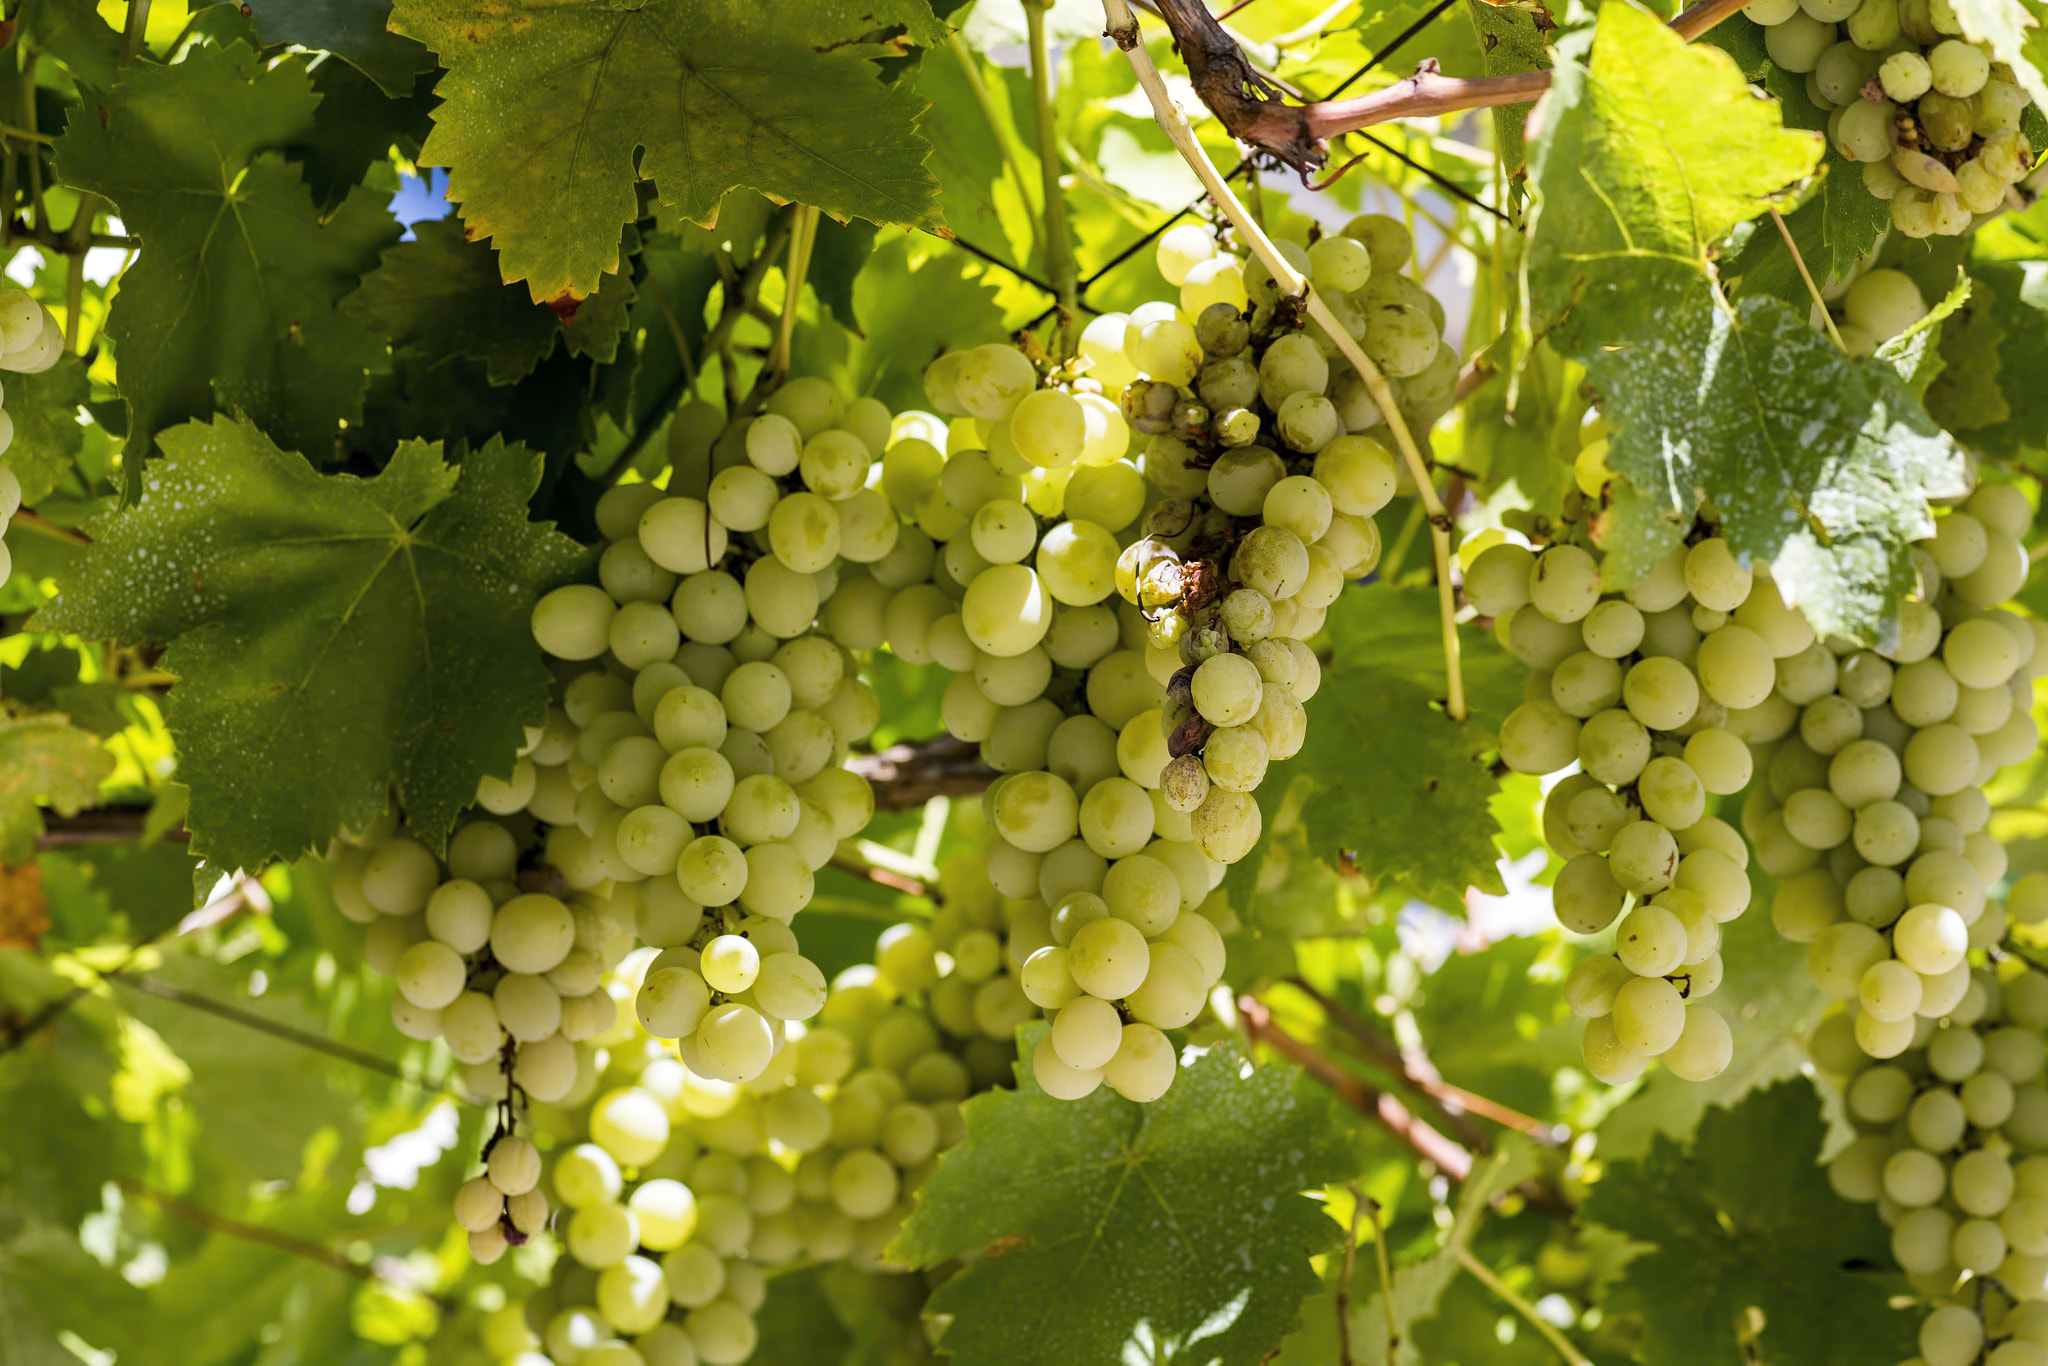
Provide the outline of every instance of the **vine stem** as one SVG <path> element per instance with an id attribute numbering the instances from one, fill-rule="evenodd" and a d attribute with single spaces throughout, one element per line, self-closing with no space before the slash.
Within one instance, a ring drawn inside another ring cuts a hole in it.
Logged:
<path id="1" fill-rule="evenodd" d="M 1463 1243 L 1456 1243 L 1454 1250 L 1460 1264 L 1504 1301 L 1537 1330 L 1569 1366 L 1592 1366 L 1591 1362 L 1554 1326 L 1542 1318 L 1531 1304 L 1506 1284 L 1489 1268 L 1479 1261 Z"/>
<path id="2" fill-rule="evenodd" d="M 90 538 L 74 530 L 57 526 L 38 515 L 23 509 L 16 512 L 11 524 L 20 525 L 39 534 L 76 546 L 86 546 L 91 544 Z"/>
<path id="3" fill-rule="evenodd" d="M 1056 358 L 1062 361 L 1072 357 L 1078 303 L 1077 270 L 1060 177 L 1059 141 L 1053 101 L 1052 74 L 1046 19 L 1051 0 L 1027 0 L 1025 5 L 1036 127 L 1038 136 L 1045 239 L 1045 262 L 1060 309 Z"/>
<path id="4" fill-rule="evenodd" d="M 1102 0 L 1109 33 L 1126 55 L 1153 108 L 1155 119 L 1236 229 L 1288 295 L 1303 294 L 1307 310 L 1355 368 L 1380 409 L 1413 476 L 1430 522 L 1438 583 L 1440 613 L 1447 679 L 1446 713 L 1456 722 L 1467 718 L 1455 617 L 1455 601 L 1449 566 L 1451 521 L 1430 477 L 1429 467 L 1399 410 L 1385 376 L 1339 322 L 1248 213 L 1199 142 L 1187 120 L 1173 100 L 1139 36 L 1137 20 L 1126 0 Z"/>
<path id="5" fill-rule="evenodd" d="M 1840 351 L 1846 352 L 1846 347 L 1821 293 L 1786 223 L 1777 208 L 1771 207 L 1768 212 L 1785 243 L 1815 305 L 1820 313 L 1826 333 Z"/>
<path id="6" fill-rule="evenodd" d="M 1370 1218 L 1388 1333 L 1388 1366 L 1397 1366 L 1401 1340 L 1401 1328 L 1397 1313 L 1390 1259 L 1379 1205 L 1358 1191 L 1354 1183 L 1352 1189 L 1354 1196 L 1362 1203 L 1370 1206 Z"/>
<path id="7" fill-rule="evenodd" d="M 797 209 L 789 242 L 787 262 L 785 268 L 785 295 L 775 344 L 763 373 L 779 378 L 787 372 L 795 323 L 819 221 L 819 211 L 815 206 L 801 205 Z"/>

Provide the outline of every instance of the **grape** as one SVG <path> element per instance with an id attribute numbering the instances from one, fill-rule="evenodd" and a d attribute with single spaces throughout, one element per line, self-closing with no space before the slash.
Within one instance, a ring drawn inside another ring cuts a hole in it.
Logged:
<path id="1" fill-rule="evenodd" d="M 1195 707 L 1205 719 L 1218 726 L 1234 726 L 1248 720 L 1258 709 L 1263 693 L 1263 682 L 1256 666 L 1242 655 L 1217 655 L 1203 662 L 1194 672 L 1191 685 Z"/>
<path id="2" fill-rule="evenodd" d="M 1061 1008 L 1054 1018 L 1048 1040 L 1054 1045 L 1060 1059 L 1069 1067 L 1084 1072 L 1104 1068 L 1122 1045 L 1122 1024 L 1115 1008 L 1108 1001 L 1091 995 L 1082 997 Z"/>
<path id="3" fill-rule="evenodd" d="M 1524 703 L 1508 715 L 1501 727 L 1500 746 L 1502 760 L 1517 772 L 1544 774 L 1566 767 L 1580 752 L 1582 729 L 1578 721 L 1553 701 L 1540 700 Z"/>
<path id="4" fill-rule="evenodd" d="M 1647 1066 L 1648 1057 L 1629 1048 L 1620 1041 L 1610 1015 L 1588 1020 L 1584 1031 L 1582 1044 L 1583 1054 L 1588 1070 L 1597 1079 L 1609 1085 L 1625 1085 L 1640 1076 Z"/>
<path id="5" fill-rule="evenodd" d="M 490 936 L 491 950 L 498 963 L 511 971 L 538 974 L 556 967 L 575 943 L 575 924 L 567 906 L 554 898 L 543 894 L 518 895 L 500 906 L 493 921 Z"/>
<path id="6" fill-rule="evenodd" d="M 1622 963 L 1639 976 L 1660 979 L 1680 966 L 1686 954 L 1687 938 L 1684 925 L 1669 909 L 1653 904 L 1638 905 L 1623 919 L 1617 930 L 1616 951 Z M 1663 1051 L 1651 1048 L 1650 1053 Z"/>
<path id="7" fill-rule="evenodd" d="M 1666 1067 L 1676 1076 L 1689 1081 L 1704 1081 L 1720 1075 L 1732 1060 L 1733 1044 L 1731 1030 L 1721 1015 L 1709 1007 L 1695 1003 L 1684 1008 L 1684 1025 L 1677 1039 L 1660 1055 Z"/>
<path id="8" fill-rule="evenodd" d="M 1610 864 L 1614 878 L 1626 890 L 1640 894 L 1655 892 L 1668 884 L 1675 871 L 1679 858 L 1676 843 L 1668 830 L 1652 821 L 1635 821 L 1621 829 L 1615 837 Z"/>
<path id="9" fill-rule="evenodd" d="M 1674 731 L 1690 720 L 1697 711 L 1699 700 L 1698 684 L 1691 672 L 1677 660 L 1661 657 L 1650 657 L 1642 660 L 1630 668 L 1624 678 L 1623 695 L 1627 710 L 1652 731 Z"/>
<path id="10" fill-rule="evenodd" d="M 1103 1073 L 1100 1068 L 1085 1070 L 1074 1069 L 1065 1063 L 1049 1038 L 1042 1039 L 1034 1051 L 1032 1061 L 1033 1076 L 1040 1088 L 1057 1099 L 1066 1100 L 1080 1099 L 1093 1092 L 1103 1081 Z"/>
<path id="11" fill-rule="evenodd" d="M 1155 1027 L 1141 1022 L 1123 1026 L 1117 1051 L 1103 1067 L 1103 1080 L 1126 1099 L 1141 1102 L 1155 1100 L 1169 1089 L 1177 1068 L 1176 1054 L 1171 1042 Z"/>
<path id="12" fill-rule="evenodd" d="M 1555 545 L 1536 557 L 1530 574 L 1529 595 L 1534 608 L 1552 621 L 1571 622 L 1580 620 L 1590 612 L 1599 599 L 1599 567 L 1590 554 L 1575 546 Z"/>
<path id="13" fill-rule="evenodd" d="M 1571 859 L 1558 874 L 1553 885 L 1553 904 L 1559 922 L 1569 931 L 1580 934 L 1594 934 L 1611 924 L 1622 909 L 1627 894 L 1610 871 L 1607 861 L 1593 852 Z"/>

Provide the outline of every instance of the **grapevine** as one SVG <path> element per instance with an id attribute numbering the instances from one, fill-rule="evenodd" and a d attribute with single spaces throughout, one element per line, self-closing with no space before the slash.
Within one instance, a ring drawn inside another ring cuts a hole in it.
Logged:
<path id="1" fill-rule="evenodd" d="M 189 6 L 32 0 L 0 33 L 0 1114 L 0 1357 L 119 1365 L 1054 1366 L 1103 1362 L 1372 1366 L 2048 1366 L 2048 521 L 2048 54 L 2044 0 L 1700 0 L 1685 9 L 1102 0 L 1101 14 L 1048 3 Z"/>

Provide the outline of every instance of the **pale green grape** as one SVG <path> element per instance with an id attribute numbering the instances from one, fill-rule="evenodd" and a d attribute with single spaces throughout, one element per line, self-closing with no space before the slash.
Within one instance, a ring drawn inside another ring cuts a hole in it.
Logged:
<path id="1" fill-rule="evenodd" d="M 1733 1058 L 1733 1039 L 1729 1026 L 1720 1014 L 1704 1004 L 1692 1003 L 1684 1007 L 1684 1025 L 1677 1039 L 1660 1055 L 1667 1069 L 1684 1081 L 1705 1081 L 1720 1075 Z"/>
<path id="2" fill-rule="evenodd" d="M 1238 862 L 1256 845 L 1260 833 L 1262 820 L 1258 806 L 1248 794 L 1213 788 L 1202 804 L 1189 817 L 1195 840 L 1203 852 L 1218 863 L 1226 864 Z"/>
<path id="3" fill-rule="evenodd" d="M 1902 756 L 1905 779 L 1922 792 L 1935 796 L 1956 793 L 1975 781 L 1981 754 L 1975 739 L 1958 727 L 1946 722 L 1917 731 L 1907 742 Z"/>
<path id="4" fill-rule="evenodd" d="M 1874 865 L 1889 866 L 1901 863 L 1911 856 L 1921 837 L 1921 824 L 1909 808 L 1895 801 L 1880 800 L 1869 803 L 1855 813 L 1852 834 L 1854 847 L 1859 856 Z"/>
<path id="5" fill-rule="evenodd" d="M 1620 1040 L 1611 1014 L 1587 1020 L 1582 1039 L 1582 1054 L 1588 1070 L 1597 1080 L 1610 1085 L 1625 1085 L 1637 1079 L 1648 1065 L 1648 1056 L 1630 1049 Z"/>
<path id="6" fill-rule="evenodd" d="M 1564 988 L 1567 1004 L 1574 1014 L 1589 1019 L 1606 1015 L 1612 1010 L 1616 993 L 1626 983 L 1636 980 L 1636 976 L 1618 959 L 1610 955 L 1597 955 L 1579 961 L 1567 977 Z"/>
<path id="7" fill-rule="evenodd" d="M 1606 928 L 1619 915 L 1627 895 L 1610 871 L 1606 860 L 1596 853 L 1587 853 L 1570 860 L 1557 874 L 1553 887 L 1554 911 L 1561 925 L 1569 931 L 1579 934 L 1595 934 Z"/>
<path id="8" fill-rule="evenodd" d="M 1092 995 L 1078 998 L 1060 1008 L 1054 1019 L 1049 1038 L 1065 1065 L 1080 1071 L 1097 1070 L 1105 1066 L 1116 1053 L 1122 1042 L 1122 1024 L 1115 1007 L 1106 1000 Z"/>
<path id="9" fill-rule="evenodd" d="M 1019 977 L 1020 986 L 1028 1000 L 1045 1010 L 1058 1010 L 1081 996 L 1081 989 L 1072 977 L 1068 952 L 1064 946 L 1052 945 L 1037 950 L 1026 961 Z"/>
<path id="10" fill-rule="evenodd" d="M 1603 657 L 1617 660 L 1635 651 L 1642 642 L 1645 626 L 1642 613 L 1630 603 L 1619 600 L 1609 600 L 1597 604 L 1581 622 L 1581 631 L 1586 649 Z M 1470 587 L 1470 577 L 1468 573 L 1468 595 Z"/>
<path id="11" fill-rule="evenodd" d="M 466 1182 L 458 1189 L 453 1202 L 453 1211 L 457 1224 L 467 1231 L 474 1233 L 494 1228 L 504 1212 L 504 1194 L 485 1176 L 479 1176 Z"/>
<path id="12" fill-rule="evenodd" d="M 1263 693 L 1263 681 L 1256 666 L 1242 655 L 1224 654 L 1211 657 L 1195 669 L 1191 685 L 1194 704 L 1203 718 L 1218 726 L 1234 726 L 1248 720 L 1258 709 Z"/>
<path id="13" fill-rule="evenodd" d="M 1125 998 L 1143 983 L 1150 962 L 1144 935 L 1131 923 L 1111 916 L 1083 925 L 1068 947 L 1069 969 L 1077 985 L 1092 995 L 1107 1001 Z"/>
<path id="14" fill-rule="evenodd" d="M 1238 258 L 1225 254 L 1197 264 L 1191 268 L 1182 284 L 1180 298 L 1182 313 L 1199 319 L 1209 308 L 1221 307 L 1228 310 L 1233 317 L 1241 313 L 1249 302 L 1244 266 Z"/>
<path id="15" fill-rule="evenodd" d="M 1694 772 L 1705 791 L 1717 795 L 1727 795 L 1741 791 L 1747 786 L 1753 771 L 1753 761 L 1748 746 L 1728 730 L 1709 727 L 1696 732 L 1687 739 L 1683 755 L 1685 762 Z"/>
<path id="16" fill-rule="evenodd" d="M 1084 608 L 1100 602 L 1115 590 L 1114 576 L 1119 550 L 1114 536 L 1105 527 L 1083 520 L 1069 520 L 1050 529 L 1039 544 L 1035 564 L 1043 588 L 1060 604 Z M 1056 615 L 1052 629 L 1059 624 Z"/>
<path id="17" fill-rule="evenodd" d="M 1039 643 L 1050 627 L 1053 601 L 1041 578 L 1031 569 L 1019 564 L 1001 564 L 983 570 L 969 583 L 961 608 L 962 621 L 969 638 L 978 649 L 997 656 L 1017 655 Z"/>
<path id="18" fill-rule="evenodd" d="M 1638 781 L 1638 795 L 1648 819 L 1673 830 L 1689 827 L 1703 817 L 1706 791 L 1693 769 L 1682 759 L 1660 756 L 1649 761 Z"/>
<path id="19" fill-rule="evenodd" d="M 820 597 L 817 580 L 810 574 L 792 569 L 775 556 L 764 556 L 749 566 L 744 579 L 744 593 L 752 620 L 770 636 L 781 639 L 793 638 L 809 629 L 817 614 Z"/>
<path id="20" fill-rule="evenodd" d="M 1554 545 L 1535 558 L 1529 581 L 1530 600 L 1535 609 L 1548 619 L 1558 622 L 1575 622 L 1585 617 L 1599 601 L 1599 566 L 1590 554 L 1575 545 Z"/>
<path id="21" fill-rule="evenodd" d="M 1651 742 L 1643 724 L 1627 711 L 1612 708 L 1589 717 L 1577 734 L 1576 756 L 1586 772 L 1603 783 L 1622 785 L 1633 781 L 1639 776 L 1651 755 Z M 1503 757 L 1514 766 L 1504 752 Z M 1508 731 L 1504 723 L 1503 736 Z"/>
<path id="22" fill-rule="evenodd" d="M 1636 821 L 1623 828 L 1615 837 L 1610 862 L 1614 877 L 1625 889 L 1640 894 L 1653 893 L 1668 885 L 1675 872 L 1679 857 L 1676 842 L 1668 830 L 1652 821 Z"/>
<path id="23" fill-rule="evenodd" d="M 1154 249 L 1155 263 L 1169 285 L 1180 286 L 1194 266 L 1217 256 L 1217 245 L 1208 228 L 1200 223 L 1183 223 L 1169 229 L 1159 237 Z"/>
<path id="24" fill-rule="evenodd" d="M 1729 707 L 1752 708 L 1769 696 L 1777 680 L 1772 654 L 1760 635 L 1741 626 L 1730 623 L 1703 637 L 1695 664 L 1700 684 L 1707 695 Z"/>
<path id="25" fill-rule="evenodd" d="M 1842 156 L 1854 163 L 1885 164 L 1892 152 L 1892 110 L 1888 104 L 1853 99 L 1845 108 L 1833 131 L 1833 144 Z"/>
<path id="26" fill-rule="evenodd" d="M 1041 1040 L 1034 1052 L 1032 1060 L 1033 1076 L 1040 1088 L 1056 1099 L 1065 1100 L 1079 1099 L 1094 1092 L 1103 1083 L 1102 1069 L 1079 1070 L 1071 1067 L 1062 1059 L 1051 1038 Z"/>
<path id="27" fill-rule="evenodd" d="M 1502 761 L 1517 772 L 1544 774 L 1566 767 L 1579 753 L 1582 728 L 1577 720 L 1553 701 L 1540 700 L 1521 704 L 1503 722 L 1499 741 Z"/>
<path id="28" fill-rule="evenodd" d="M 492 993 L 493 1004 L 502 1027 L 514 1040 L 523 1043 L 537 1042 L 556 1034 L 562 1025 L 563 1014 L 561 997 L 543 977 L 510 972 L 500 979 Z"/>
<path id="29" fill-rule="evenodd" d="M 1588 651 L 1582 651 L 1561 661 L 1551 675 L 1550 697 L 1566 714 L 1583 719 L 1615 705 L 1621 697 L 1622 669 L 1615 661 Z"/>
<path id="30" fill-rule="evenodd" d="M 515 896 L 498 908 L 492 924 L 490 939 L 491 950 L 498 963 L 510 971 L 537 974 L 546 972 L 558 965 L 574 945 L 576 932 L 574 919 L 565 904 L 551 896 L 538 893 Z"/>
<path id="31" fill-rule="evenodd" d="M 1676 659 L 1652 657 L 1641 660 L 1630 668 L 1624 678 L 1623 696 L 1627 710 L 1652 731 L 1673 731 L 1692 719 L 1699 706 L 1698 683 L 1690 670 Z"/>
<path id="32" fill-rule="evenodd" d="M 1142 985 L 1127 996 L 1126 1005 L 1136 1020 L 1161 1028 L 1180 1028 L 1190 1023 L 1200 1012 L 1206 1000 L 1209 983 L 1198 960 L 1186 949 L 1174 943 L 1159 941 L 1148 945 L 1150 962 Z"/>
<path id="33" fill-rule="evenodd" d="M 1169 1089 L 1177 1069 L 1177 1058 L 1172 1044 L 1156 1027 L 1142 1022 L 1123 1026 L 1119 1047 L 1103 1068 L 1104 1081 L 1126 1099 L 1143 1103 L 1157 1099 Z"/>
<path id="34" fill-rule="evenodd" d="M 1858 981 L 1857 998 L 1864 1011 L 1878 1020 L 1888 1022 L 1910 1020 L 1921 1005 L 1922 987 L 1920 976 L 1902 962 L 1888 959 L 1873 964 L 1865 969 Z"/>
<path id="35" fill-rule="evenodd" d="M 1175 921 L 1182 909 L 1182 886 L 1173 869 L 1160 859 L 1147 854 L 1137 854 L 1118 860 L 1108 868 L 1103 877 L 1101 898 L 1109 915 L 1131 924 L 1148 938 L 1162 933 Z"/>
<path id="36" fill-rule="evenodd" d="M 1810 943 L 1807 958 L 1808 976 L 1824 994 L 1837 999 L 1848 1000 L 1857 998 L 1864 975 L 1871 967 L 1886 960 L 1891 953 L 1882 935 L 1867 926 L 1851 921 L 1839 921 L 1822 928 Z"/>
<path id="37" fill-rule="evenodd" d="M 1688 945 L 1686 929 L 1678 916 L 1664 906 L 1647 903 L 1638 906 L 1622 919 L 1616 934 L 1616 952 L 1621 962 L 1640 977 L 1660 979 L 1683 964 Z M 1660 1048 L 1636 1051 L 1661 1052 Z"/>

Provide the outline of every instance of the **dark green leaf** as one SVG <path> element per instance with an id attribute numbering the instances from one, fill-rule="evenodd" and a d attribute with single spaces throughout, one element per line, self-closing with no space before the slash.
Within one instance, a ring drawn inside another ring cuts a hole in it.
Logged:
<path id="1" fill-rule="evenodd" d="M 390 96 L 403 99 L 412 92 L 416 76 L 434 69 L 433 55 L 420 44 L 387 29 L 392 0 L 247 0 L 248 7 L 265 46 L 281 44 L 331 52 L 375 81 Z"/>
<path id="2" fill-rule="evenodd" d="M 423 77 L 413 92 L 398 98 L 388 97 L 370 77 L 344 62 L 324 61 L 311 74 L 321 99 L 310 134 L 288 154 L 302 166 L 309 190 L 323 210 L 340 203 L 374 166 L 385 165 L 395 144 L 409 156 L 415 154 L 430 129 L 431 81 Z"/>
<path id="3" fill-rule="evenodd" d="M 540 461 L 523 449 L 491 441 L 451 470 L 426 443 L 408 443 L 375 480 L 320 476 L 246 424 L 219 420 L 173 430 L 139 505 L 95 524 L 93 547 L 45 614 L 44 627 L 92 636 L 171 643 L 161 666 L 182 680 L 169 693 L 167 717 L 181 751 L 180 780 L 190 786 L 193 850 L 220 869 L 255 868 L 320 847 L 342 828 L 361 828 L 383 810 L 395 785 L 415 834 L 437 845 L 485 772 L 505 772 L 524 726 L 542 715 L 548 678 L 527 623 L 536 595 L 573 572 L 582 558 L 575 544 L 524 514 Z"/>
<path id="4" fill-rule="evenodd" d="M 1753 1310 L 1761 1310 L 1762 1329 L 1754 1345 L 1759 1359 L 1813 1366 L 1857 1366 L 1903 1359 L 1913 1353 L 1915 1318 L 1888 1304 L 1886 1279 L 1850 1268 L 1888 1262 L 1886 1233 L 1869 1206 L 1847 1204 L 1834 1194 L 1817 1159 L 1826 1131 L 1812 1085 L 1797 1078 L 1752 1096 L 1733 1110 L 1715 1109 L 1702 1121 L 1690 1153 L 1661 1135 L 1644 1158 L 1610 1166 L 1583 1207 L 1584 1216 L 1657 1249 L 1633 1260 L 1607 1298 L 1609 1311 L 1639 1314 L 1645 1327 L 1638 1359 L 1664 1366 L 1699 1366 L 1741 1360 Z"/>
<path id="5" fill-rule="evenodd" d="M 322 460 L 332 451 L 340 424 L 359 415 L 366 370 L 382 364 L 382 343 L 333 306 L 399 231 L 378 197 L 359 188 L 323 221 L 296 170 L 263 150 L 301 140 L 308 132 L 317 99 L 302 65 L 293 59 L 268 68 L 250 49 L 201 47 L 173 67 L 140 62 L 125 69 L 106 117 L 74 118 L 56 147 L 58 172 L 69 183 L 108 197 L 144 247 L 115 298 L 107 329 L 121 355 L 122 390 L 131 414 L 125 450 L 132 496 L 154 433 L 172 423 L 222 410 L 241 410 L 281 444 Z"/>
<path id="6" fill-rule="evenodd" d="M 1119 1361 L 1134 1352 L 1147 1362 L 1256 1363 L 1285 1329 L 1316 1282 L 1307 1259 L 1334 1246 L 1342 1231 L 1300 1192 L 1345 1179 L 1356 1170 L 1348 1136 L 1328 1092 L 1289 1067 L 1249 1068 L 1233 1044 L 1213 1048 L 1183 1070 L 1163 1099 L 1140 1107 L 1104 1089 L 1079 1102 L 1055 1101 L 1037 1088 L 1028 1063 L 1020 1064 L 1018 1090 L 990 1092 L 967 1103 L 968 1138 L 941 1160 L 890 1255 L 923 1267 L 984 1251 L 934 1293 L 928 1311 L 952 1316 L 941 1345 L 960 1366 Z M 1026 1058 L 1045 1031 L 1036 1025 L 1020 1035 Z"/>
<path id="7" fill-rule="evenodd" d="M 618 232 L 639 215 L 635 179 L 654 180 L 661 203 L 708 224 L 724 193 L 741 185 L 817 206 L 832 216 L 942 230 L 935 183 L 922 164 L 931 149 L 915 128 L 923 105 L 902 84 L 885 85 L 871 59 L 895 50 L 858 41 L 874 31 L 875 11 L 852 9 L 828 23 L 818 13 L 739 0 L 655 0 L 625 9 L 593 0 L 518 13 L 483 14 L 464 0 L 403 0 L 393 24 L 437 50 L 449 70 L 422 161 L 451 168 L 450 195 L 477 236 L 494 238 L 507 279 L 526 281 L 535 300 L 582 297 L 597 289 L 600 273 L 619 270 Z M 908 19 L 925 6 L 904 2 L 887 8 Z"/>
<path id="8" fill-rule="evenodd" d="M 33 505 L 41 501 L 72 474 L 85 437 L 77 415 L 89 392 L 84 362 L 75 355 L 66 354 L 49 370 L 35 374 L 10 374 L 5 377 L 6 414 L 13 422 L 13 437 L 5 452 L 5 463 L 20 482 L 23 502 Z"/>

